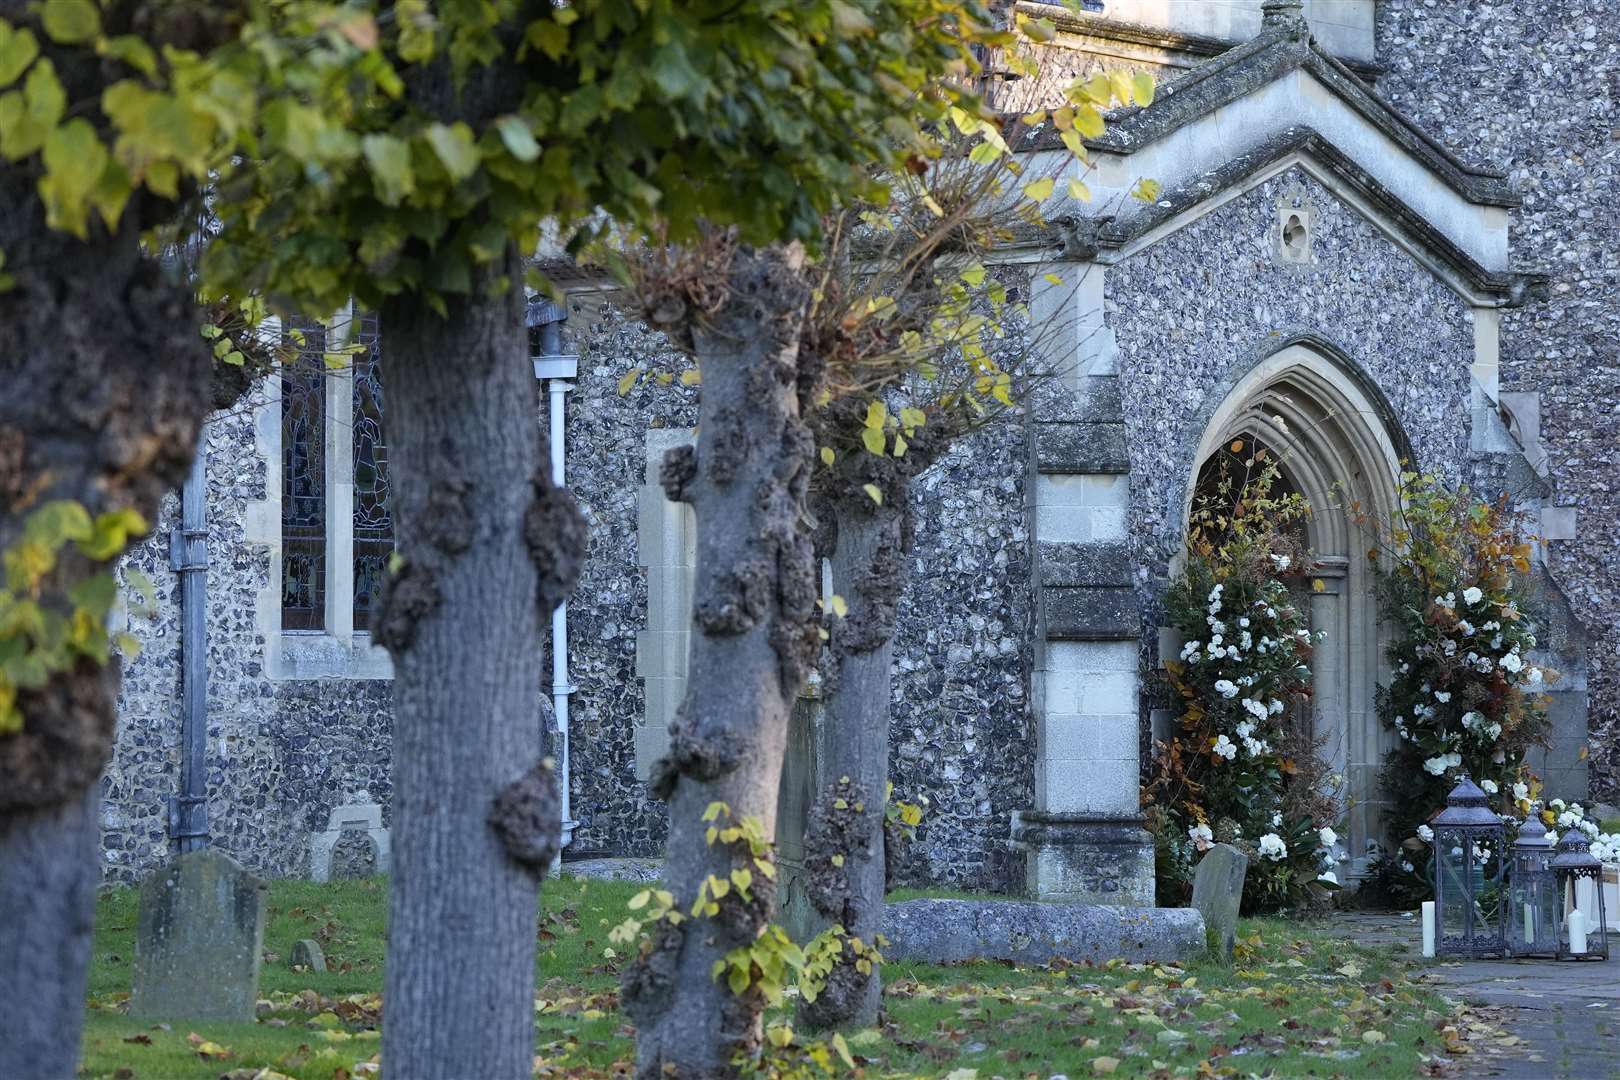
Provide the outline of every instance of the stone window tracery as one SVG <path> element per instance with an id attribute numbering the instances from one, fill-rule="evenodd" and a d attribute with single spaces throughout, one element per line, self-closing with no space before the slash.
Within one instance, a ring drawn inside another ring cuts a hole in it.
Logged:
<path id="1" fill-rule="evenodd" d="M 364 350 L 353 358 L 353 447 L 354 471 L 353 533 L 354 588 L 353 593 L 353 629 L 359 632 L 370 631 L 372 613 L 379 597 L 384 571 L 394 546 L 390 499 L 388 446 L 384 428 L 384 394 L 377 315 L 367 314 L 361 318 L 359 340 Z"/>
<path id="2" fill-rule="evenodd" d="M 386 564 L 393 549 L 388 448 L 378 320 L 374 313 L 352 317 L 340 316 L 329 331 L 318 323 L 298 324 L 285 333 L 302 335 L 296 358 L 281 369 L 281 519 L 280 628 L 284 632 L 349 635 L 369 631 Z M 328 364 L 325 357 L 342 353 L 346 341 L 355 339 L 361 348 L 339 365 Z"/>

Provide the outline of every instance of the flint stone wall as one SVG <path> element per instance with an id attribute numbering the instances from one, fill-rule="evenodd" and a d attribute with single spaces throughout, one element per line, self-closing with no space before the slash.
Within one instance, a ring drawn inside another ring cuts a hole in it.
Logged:
<path id="1" fill-rule="evenodd" d="M 1015 424 L 968 439 L 916 483 L 917 538 L 896 644 L 893 780 L 902 798 L 929 797 L 931 806 L 902 864 L 905 882 L 982 889 L 1011 889 L 1023 870 L 1006 846 L 1010 814 L 1031 804 L 1033 743 L 1027 715 L 1032 586 L 1024 505 L 1022 430 Z M 208 784 L 212 843 L 254 872 L 270 877 L 308 874 L 310 835 L 325 829 L 332 809 L 357 801 L 377 801 L 390 827 L 391 682 L 385 679 L 271 680 L 265 672 L 264 617 L 255 611 L 270 574 L 269 549 L 244 538 L 249 505 L 265 498 L 266 468 L 256 446 L 250 404 L 277 401 L 274 381 L 209 425 Z M 635 638 L 647 619 L 646 572 L 637 559 L 637 500 L 649 427 L 689 427 L 697 421 L 696 392 L 672 378 L 688 365 L 663 339 L 602 296 L 572 302 L 567 346 L 580 354 L 579 378 L 568 402 L 568 479 L 592 530 L 587 562 L 570 607 L 572 814 L 580 823 L 570 855 L 656 856 L 662 854 L 666 812 L 636 777 L 634 729 L 643 717 L 643 687 L 635 672 Z M 117 746 L 104 781 L 104 877 L 132 883 L 166 859 L 165 797 L 178 790 L 181 718 L 179 585 L 167 562 L 167 535 L 178 522 L 178 500 L 170 496 L 151 537 L 124 562 L 155 583 L 155 610 L 129 616 L 128 628 L 142 644 L 140 656 L 126 665 Z M 634 367 L 644 374 L 621 396 L 618 381 Z"/>
<path id="2" fill-rule="evenodd" d="M 1620 187 L 1620 24 L 1611 5 L 1581 0 L 1481 0 L 1463 5 L 1419 0 L 1382 0 L 1376 17 L 1380 59 L 1388 70 L 1377 80 L 1380 91 L 1442 141 L 1468 157 L 1506 169 L 1525 204 L 1511 214 L 1511 245 L 1518 262 L 1550 272 L 1549 298 L 1503 314 L 1501 387 L 1504 393 L 1538 396 L 1540 446 L 1545 450 L 1553 491 L 1549 504 L 1575 510 L 1575 538 L 1550 542 L 1550 567 L 1590 639 L 1587 658 L 1591 794 L 1598 799 L 1620 800 L 1620 216 L 1614 205 Z"/>
<path id="3" fill-rule="evenodd" d="M 241 405 L 212 419 L 207 429 L 208 586 L 206 611 L 208 638 L 207 786 L 212 844 L 255 873 L 272 877 L 307 873 L 309 833 L 324 829 L 331 810 L 365 792 L 387 809 L 391 789 L 388 752 L 391 736 L 390 683 L 376 680 L 275 681 L 265 675 L 265 640 L 255 612 L 259 593 L 269 579 L 269 553 L 243 536 L 248 504 L 265 498 L 265 466 L 256 450 L 249 404 L 269 400 L 277 391 L 273 384 L 256 386 Z M 141 642 L 140 654 L 124 665 L 116 746 L 102 783 L 104 878 L 119 883 L 135 883 L 168 858 L 165 798 L 178 791 L 181 720 L 179 580 L 168 563 L 168 533 L 178 525 L 178 498 L 166 497 L 152 535 L 125 558 L 123 570 L 137 569 L 153 583 L 157 599 L 151 614 L 129 613 L 127 629 Z"/>

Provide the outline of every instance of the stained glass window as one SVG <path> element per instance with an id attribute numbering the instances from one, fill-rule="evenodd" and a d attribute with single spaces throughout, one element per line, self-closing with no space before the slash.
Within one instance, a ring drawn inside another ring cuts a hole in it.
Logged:
<path id="1" fill-rule="evenodd" d="M 353 547 L 354 570 L 353 629 L 368 632 L 390 554 L 394 546 L 390 501 L 388 450 L 384 427 L 384 399 L 377 315 L 362 315 L 358 339 L 365 349 L 354 357 L 353 440 L 354 468 Z"/>
<path id="2" fill-rule="evenodd" d="M 282 438 L 282 624 L 284 630 L 320 630 L 324 628 L 326 567 L 325 376 L 323 361 L 324 329 L 314 323 L 296 328 L 304 335 L 296 360 L 284 364 L 281 374 Z"/>

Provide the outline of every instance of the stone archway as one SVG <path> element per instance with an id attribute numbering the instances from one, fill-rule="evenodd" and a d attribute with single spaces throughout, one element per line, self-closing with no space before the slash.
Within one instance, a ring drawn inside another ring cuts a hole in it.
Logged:
<path id="1" fill-rule="evenodd" d="M 1322 586 L 1310 595 L 1312 626 L 1326 632 L 1313 662 L 1317 692 L 1313 720 L 1333 772 L 1346 778 L 1341 793 L 1351 805 L 1344 844 L 1351 857 L 1350 874 L 1358 876 L 1365 866 L 1368 840 L 1382 840 L 1382 798 L 1377 778 L 1387 743 L 1376 710 L 1376 689 L 1384 677 L 1384 650 L 1368 539 L 1351 519 L 1361 509 L 1386 520 L 1397 506 L 1397 485 L 1405 443 L 1388 404 L 1343 355 L 1312 343 L 1298 342 L 1267 356 L 1234 383 L 1208 418 L 1183 492 L 1180 521 L 1185 529 L 1200 471 L 1225 446 L 1240 437 L 1258 439 L 1277 455 L 1288 486 L 1302 494 L 1313 506 L 1305 540 L 1318 557 L 1316 575 Z"/>

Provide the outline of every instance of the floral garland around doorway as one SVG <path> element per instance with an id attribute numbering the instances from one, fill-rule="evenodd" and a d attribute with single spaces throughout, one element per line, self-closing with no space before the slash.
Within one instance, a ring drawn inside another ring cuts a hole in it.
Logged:
<path id="1" fill-rule="evenodd" d="M 1524 601 L 1533 545 L 1503 499 L 1487 504 L 1464 487 L 1452 488 L 1435 475 L 1407 472 L 1401 475 L 1398 516 L 1384 523 L 1362 514 L 1356 519 L 1374 538 L 1384 616 L 1396 632 L 1387 654 L 1395 676 L 1379 694 L 1380 717 L 1399 739 L 1384 761 L 1382 784 L 1391 815 L 1389 835 L 1400 844 L 1394 855 L 1374 852 L 1372 887 L 1396 902 L 1412 903 L 1431 895 L 1426 819 L 1443 806 L 1447 792 L 1465 772 L 1489 795 L 1506 822 L 1522 820 L 1540 786 L 1523 760 L 1529 748 L 1544 741 L 1548 721 L 1541 693 L 1558 675 L 1530 659 L 1538 641 Z"/>
<path id="2" fill-rule="evenodd" d="M 1216 486 L 1196 501 L 1189 529 L 1186 568 L 1166 593 L 1166 622 L 1185 640 L 1178 657 L 1164 664 L 1181 707 L 1177 732 L 1156 747 L 1154 774 L 1148 788 L 1148 820 L 1156 839 L 1158 891 L 1163 903 L 1186 901 L 1198 859 L 1216 842 L 1232 843 L 1251 858 L 1243 897 L 1246 910 L 1273 910 L 1313 903 L 1336 884 L 1331 875 L 1337 807 L 1328 790 L 1327 769 L 1308 725 L 1313 635 L 1304 601 L 1289 588 L 1306 582 L 1311 561 L 1301 538 L 1310 507 L 1299 494 L 1273 494 L 1279 473 L 1267 450 L 1233 441 Z M 1242 478 L 1231 475 L 1233 461 L 1247 470 Z"/>

